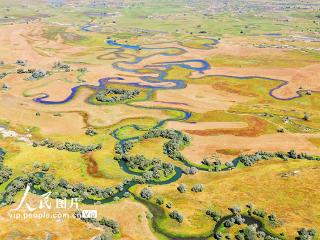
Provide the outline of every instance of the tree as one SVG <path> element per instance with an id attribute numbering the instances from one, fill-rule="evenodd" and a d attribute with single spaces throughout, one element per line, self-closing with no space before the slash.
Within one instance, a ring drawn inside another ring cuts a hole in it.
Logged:
<path id="1" fill-rule="evenodd" d="M 86 135 L 93 136 L 97 134 L 97 132 L 92 128 L 88 128 L 85 133 Z"/>
<path id="2" fill-rule="evenodd" d="M 257 234 L 256 230 L 257 226 L 255 225 L 251 225 L 247 226 L 245 229 L 238 231 L 240 232 L 236 235 L 236 239 L 239 240 L 256 240 L 257 238 Z"/>
<path id="3" fill-rule="evenodd" d="M 171 218 L 176 220 L 180 223 L 184 222 L 183 221 L 183 215 L 176 210 L 172 211 L 169 215 Z"/>
<path id="4" fill-rule="evenodd" d="M 202 192 L 204 190 L 204 186 L 201 184 L 198 184 L 194 185 L 191 189 L 191 191 L 196 192 Z"/>
<path id="5" fill-rule="evenodd" d="M 301 228 L 302 229 L 298 230 L 298 237 L 295 239 L 300 240 L 310 240 L 314 239 L 314 238 L 316 235 L 316 231 L 315 229 L 311 229 Z"/>
<path id="6" fill-rule="evenodd" d="M 221 219 L 221 215 L 216 212 L 212 210 L 208 209 L 206 212 L 206 215 L 210 216 L 213 220 L 217 222 Z"/>
<path id="7" fill-rule="evenodd" d="M 177 187 L 177 189 L 180 193 L 184 193 L 186 190 L 186 185 L 182 183 Z"/>
<path id="8" fill-rule="evenodd" d="M 119 233 L 120 232 L 119 225 L 116 221 L 111 219 L 107 219 L 103 217 L 100 221 L 99 219 L 99 223 L 100 225 L 108 227 L 112 229 L 112 233 L 115 234 Z"/>
<path id="9" fill-rule="evenodd" d="M 225 164 L 228 170 L 229 169 L 233 169 L 234 168 L 234 164 L 231 162 L 226 162 Z"/>
<path id="10" fill-rule="evenodd" d="M 47 72 L 45 70 L 39 69 L 34 71 L 33 70 L 30 80 L 34 79 L 38 79 L 43 77 L 47 75 Z"/>
<path id="11" fill-rule="evenodd" d="M 232 214 L 236 215 L 241 213 L 241 208 L 237 206 L 233 207 L 230 207 L 229 210 L 230 210 Z"/>
<path id="12" fill-rule="evenodd" d="M 48 163 L 44 163 L 41 167 L 42 171 L 48 171 L 50 167 L 50 164 Z"/>
<path id="13" fill-rule="evenodd" d="M 224 222 L 224 226 L 228 228 L 232 227 L 234 224 L 234 218 L 231 218 L 229 219 Z"/>
<path id="14" fill-rule="evenodd" d="M 129 193 L 131 192 L 126 192 L 122 195 L 126 198 L 129 198 L 131 194 Z"/>
<path id="15" fill-rule="evenodd" d="M 305 112 L 304 115 L 303 120 L 305 121 L 309 121 L 310 119 L 310 115 L 309 114 Z"/>
<path id="16" fill-rule="evenodd" d="M 156 200 L 156 202 L 158 205 L 162 205 L 164 203 L 164 199 L 162 197 L 158 197 Z"/>
<path id="17" fill-rule="evenodd" d="M 169 201 L 166 205 L 167 208 L 170 209 L 171 209 L 173 204 L 170 202 Z"/>
<path id="18" fill-rule="evenodd" d="M 144 188 L 140 193 L 141 197 L 148 200 L 151 199 L 154 194 L 152 190 L 149 188 Z"/>

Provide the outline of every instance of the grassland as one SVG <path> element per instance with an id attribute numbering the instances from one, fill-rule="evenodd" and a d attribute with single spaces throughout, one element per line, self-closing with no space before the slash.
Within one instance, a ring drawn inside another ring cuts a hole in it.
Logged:
<path id="1" fill-rule="evenodd" d="M 283 233 L 288 240 L 295 238 L 297 230 L 302 227 L 320 229 L 320 194 L 318 190 L 320 164 L 316 161 L 297 160 L 281 161 L 277 159 L 260 162 L 252 167 L 246 167 L 241 163 L 233 171 L 207 172 L 209 168 L 201 163 L 203 158 L 214 155 L 224 163 L 232 161 L 240 155 L 261 150 L 286 152 L 292 149 L 320 156 L 319 43 L 319 2 L 312 3 L 290 0 L 288 6 L 281 1 L 250 0 L 244 3 L 234 0 L 224 4 L 220 1 L 155 1 L 151 0 L 109 1 L 66 1 L 51 3 L 41 0 L 31 1 L 0 1 L 0 49 L 1 53 L 0 74 L 9 73 L 1 79 L 0 102 L 0 126 L 13 131 L 13 136 L 0 135 L 0 147 L 8 151 L 3 164 L 13 170 L 9 181 L 0 185 L 0 193 L 4 192 L 10 181 L 33 171 L 35 163 L 50 165 L 48 172 L 75 185 L 79 183 L 104 189 L 117 186 L 133 176 L 124 171 L 117 159 L 115 148 L 130 139 L 139 137 L 157 125 L 161 129 L 174 128 L 188 135 L 192 143 L 180 149 L 187 163 L 200 169 L 197 174 L 182 175 L 176 182 L 160 185 L 136 184 L 128 190 L 135 195 L 124 199 L 114 199 L 111 203 L 93 206 L 81 205 L 84 209 L 91 207 L 99 211 L 99 215 L 114 219 L 120 224 L 121 233 L 113 237 L 125 240 L 187 238 L 209 237 L 215 223 L 205 213 L 210 207 L 222 215 L 229 215 L 228 207 L 239 206 L 243 209 L 249 201 L 256 207 L 275 214 L 284 224 L 273 228 L 265 218 L 261 220 L 267 229 L 278 234 Z M 62 221 L 46 220 L 13 221 L 6 216 L 11 206 L 0 207 L 0 239 L 42 239 L 51 234 L 54 239 L 90 239 L 101 234 L 102 230 L 74 219 Z M 135 142 L 128 156 L 143 155 L 149 159 L 157 158 L 185 170 L 184 164 L 165 155 L 162 147 L 170 140 L 162 138 L 151 138 Z M 141 84 L 140 94 L 133 99 L 110 104 L 98 102 L 95 97 L 98 80 L 107 77 L 124 79 L 107 82 L 106 87 L 130 90 L 137 89 L 131 84 Z M 44 147 L 33 147 L 31 142 L 49 139 L 58 143 L 71 142 L 84 145 L 101 144 L 101 149 L 84 154 Z M 29 70 L 40 69 L 47 71 L 48 75 L 33 81 L 26 81 L 30 74 L 17 74 L 19 69 Z M 65 99 L 73 88 L 80 85 L 91 85 L 90 89 L 83 86 L 68 103 L 53 103 Z M 192 70 L 192 60 L 201 60 L 211 66 L 203 71 Z M 146 187 L 152 188 L 154 195 L 149 202 L 141 198 L 140 191 Z M 175 209 L 184 215 L 184 223 L 179 223 L 168 216 Z M 53 64 L 58 61 L 71 66 L 67 71 L 52 69 Z M 202 183 L 205 191 L 198 193 L 191 192 L 192 186 Z M 46 95 L 52 104 L 42 104 L 33 100 Z M 187 191 L 179 194 L 177 187 L 181 182 L 187 185 Z M 244 226 L 223 230 L 234 235 Z M 106 43 L 106 38 L 125 45 L 113 46 Z M 18 59 L 27 61 L 26 67 L 15 64 Z M 91 127 L 96 133 L 91 137 L 84 133 Z M 156 202 L 157 197 L 164 198 L 164 205 L 158 206 Z M 22 196 L 21 190 L 15 197 L 15 207 Z M 40 196 L 31 195 L 35 202 Z M 18 137 L 28 135 L 26 141 Z M 165 206 L 172 202 L 171 209 Z"/>
<path id="2" fill-rule="evenodd" d="M 319 198 L 317 191 L 309 191 L 318 178 L 317 172 L 320 166 L 317 162 L 299 161 L 292 161 L 286 162 L 274 160 L 268 162 L 260 163 L 253 167 L 220 173 L 200 173 L 191 177 L 185 177 L 175 183 L 168 186 L 154 186 L 152 188 L 156 196 L 150 201 L 155 204 L 155 199 L 160 196 L 165 199 L 165 203 L 172 202 L 173 206 L 172 209 L 163 208 L 167 216 L 156 220 L 158 227 L 167 232 L 180 236 L 187 236 L 206 235 L 211 230 L 214 223 L 210 218 L 205 216 L 205 211 L 210 208 L 214 209 L 223 215 L 228 214 L 228 208 L 234 206 L 240 206 L 243 208 L 247 203 L 251 202 L 257 207 L 276 214 L 279 219 L 283 220 L 285 224 L 281 227 L 271 229 L 277 233 L 285 233 L 287 239 L 292 239 L 296 228 L 300 225 L 308 226 L 310 223 L 310 218 L 313 224 L 319 225 L 317 212 L 319 212 L 319 202 L 315 199 Z M 167 214 L 174 209 L 179 210 L 185 217 L 184 223 L 180 224 L 169 218 Z M 190 191 L 191 187 L 198 183 L 203 183 L 206 189 L 201 193 L 195 193 Z M 180 194 L 176 188 L 179 183 L 186 183 L 188 191 L 185 193 Z M 287 177 L 283 177 L 286 172 L 290 175 Z M 310 197 L 315 201 L 309 202 Z M 308 204 L 308 208 L 304 208 L 305 204 Z M 139 190 L 134 190 L 138 194 Z"/>

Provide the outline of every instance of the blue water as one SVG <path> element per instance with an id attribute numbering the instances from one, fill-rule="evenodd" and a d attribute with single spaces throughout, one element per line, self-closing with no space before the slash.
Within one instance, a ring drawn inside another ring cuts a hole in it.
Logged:
<path id="1" fill-rule="evenodd" d="M 90 28 L 96 25 L 93 24 L 88 24 L 83 26 L 82 25 L 81 30 L 87 32 L 91 32 Z"/>
<path id="2" fill-rule="evenodd" d="M 110 39 L 111 40 L 106 40 L 106 43 L 109 45 L 113 46 L 122 47 L 128 49 L 138 50 L 142 48 L 138 45 L 132 45 L 122 44 Z"/>
<path id="3" fill-rule="evenodd" d="M 279 37 L 283 35 L 279 33 L 278 33 L 267 33 L 262 35 L 267 36 Z"/>

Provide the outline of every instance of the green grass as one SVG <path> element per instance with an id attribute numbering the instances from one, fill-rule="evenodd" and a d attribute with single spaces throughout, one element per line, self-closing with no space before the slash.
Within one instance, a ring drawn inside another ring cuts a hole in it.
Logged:
<path id="1" fill-rule="evenodd" d="M 237 68 L 242 67 L 251 67 L 274 68 L 279 68 L 279 67 L 283 68 L 304 67 L 312 64 L 316 64 L 320 59 L 320 54 L 316 54 L 311 52 L 308 53 L 295 50 L 290 50 L 292 51 L 281 52 L 281 54 L 273 55 L 263 54 L 255 56 L 247 55 L 249 56 L 242 56 L 240 57 L 236 55 L 216 55 L 208 58 L 207 60 L 212 66 L 219 67 L 233 67 Z"/>
<path id="2" fill-rule="evenodd" d="M 100 177 L 88 174 L 86 162 L 83 158 L 80 153 L 76 152 L 61 151 L 56 149 L 51 149 L 44 147 L 33 147 L 23 143 L 16 143 L 17 148 L 14 153 L 11 150 L 5 160 L 5 165 L 13 169 L 14 175 L 18 176 L 22 174 L 26 171 L 32 171 L 34 162 L 37 162 L 41 164 L 48 163 L 50 164 L 49 172 L 53 173 L 56 178 L 63 178 L 73 183 L 77 183 L 80 181 L 87 185 L 103 186 L 103 187 L 116 185 L 123 181 L 125 178 L 131 176 L 122 171 L 117 163 L 114 159 L 113 161 L 115 140 L 110 135 L 94 137 L 89 137 L 85 135 L 84 136 L 70 137 L 71 138 L 63 137 L 58 137 L 52 138 L 56 141 L 63 142 L 66 140 L 83 144 L 91 144 L 101 142 L 103 146 L 101 150 L 94 152 L 92 156 L 98 167 L 98 172 Z"/>
<path id="3" fill-rule="evenodd" d="M 138 130 L 133 127 L 129 125 L 129 126 L 122 127 L 117 133 L 117 137 L 121 139 L 126 139 L 132 137 L 142 136 L 146 132 L 142 130 Z"/>

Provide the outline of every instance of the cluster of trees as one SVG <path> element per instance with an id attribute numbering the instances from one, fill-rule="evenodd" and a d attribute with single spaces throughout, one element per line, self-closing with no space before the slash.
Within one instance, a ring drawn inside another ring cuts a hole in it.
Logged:
<path id="1" fill-rule="evenodd" d="M 47 71 L 40 69 L 36 70 L 32 73 L 32 74 L 30 78 L 28 78 L 29 80 L 42 78 L 43 77 L 47 75 L 48 73 Z"/>
<path id="2" fill-rule="evenodd" d="M 110 187 L 106 188 L 101 188 L 94 186 L 86 186 L 82 183 L 78 183 L 73 185 L 67 181 L 63 179 L 58 180 L 51 174 L 46 173 L 42 175 L 44 176 L 33 175 L 32 180 L 31 179 L 32 184 L 37 186 L 37 188 L 46 192 L 51 192 L 50 197 L 55 198 L 62 198 L 60 199 L 69 198 L 78 198 L 80 202 L 85 199 L 92 198 L 104 199 L 108 198 L 113 197 L 117 194 L 117 192 L 123 191 L 125 185 L 129 183 L 129 180 L 126 180 L 122 183 L 118 185 L 113 188 Z"/>
<path id="3" fill-rule="evenodd" d="M 179 151 L 182 147 L 190 143 L 190 139 L 188 136 L 181 132 L 176 130 L 166 129 L 152 129 L 142 136 L 144 139 L 161 137 L 163 138 L 170 139 L 170 141 L 166 142 L 163 147 L 163 152 L 171 158 L 175 160 L 182 161 L 186 161 L 186 160 Z"/>
<path id="4" fill-rule="evenodd" d="M 250 225 L 245 228 L 241 230 L 235 235 L 235 239 L 238 240 L 252 240 L 257 239 L 274 240 L 278 240 L 280 239 L 267 235 L 266 234 L 266 233 L 262 231 L 257 231 L 257 225 L 253 224 L 255 225 Z"/>
<path id="5" fill-rule="evenodd" d="M 121 89 L 113 88 L 104 88 L 106 89 L 97 92 L 95 97 L 97 101 L 104 102 L 112 103 L 119 102 L 134 98 L 135 97 L 140 94 L 140 91 L 138 89 L 130 90 Z"/>
<path id="6" fill-rule="evenodd" d="M 241 225 L 242 224 L 246 221 L 244 220 L 246 219 L 242 218 L 241 213 L 241 208 L 239 207 L 233 207 L 229 208 L 229 209 L 233 215 L 234 216 L 230 218 L 223 222 L 224 226 L 229 228 L 233 226 L 235 224 Z"/>
<path id="7" fill-rule="evenodd" d="M 8 181 L 12 174 L 12 169 L 9 168 L 5 166 L 4 165 L 3 163 L 5 155 L 6 155 L 6 153 L 1 147 L 0 149 L 0 185 L 5 182 Z"/>
<path id="8" fill-rule="evenodd" d="M 24 176 L 19 177 L 12 181 L 7 187 L 5 191 L 0 198 L 2 201 L 2 205 L 6 205 L 14 203 L 14 196 L 20 191 L 26 188 L 27 185 L 34 186 L 34 188 L 38 189 L 45 192 L 51 192 L 50 198 L 57 198 L 64 199 L 77 198 L 80 202 L 84 200 L 89 198 L 96 199 L 104 199 L 114 197 L 114 200 L 119 199 L 119 198 L 115 196 L 118 192 L 122 192 L 125 185 L 130 183 L 130 180 L 125 180 L 120 184 L 112 188 L 101 188 L 94 186 L 85 186 L 84 184 L 80 183 L 72 185 L 67 181 L 63 179 L 58 180 L 51 174 L 42 172 L 41 174 L 31 172 Z M 125 197 L 129 197 L 130 193 L 127 192 L 123 194 Z"/>
<path id="9" fill-rule="evenodd" d="M 76 143 L 67 142 L 60 144 L 55 143 L 47 139 L 44 140 L 38 143 L 37 142 L 33 142 L 33 147 L 41 146 L 45 146 L 49 148 L 55 148 L 59 150 L 65 150 L 71 152 L 79 152 L 83 154 L 86 153 L 91 152 L 96 150 L 100 150 L 102 147 L 102 145 L 101 144 L 97 144 L 87 145 L 87 146 Z"/>
<path id="10" fill-rule="evenodd" d="M 300 159 L 313 160 L 320 161 L 320 157 L 309 155 L 305 153 L 296 153 L 295 150 L 291 150 L 287 153 L 283 152 L 276 152 L 274 153 L 259 151 L 253 154 L 243 155 L 240 156 L 239 159 L 245 166 L 251 166 L 257 162 L 257 161 L 264 160 L 268 160 L 274 158 L 280 158 L 284 160 L 288 160 L 289 158 L 294 159 Z"/>
<path id="11" fill-rule="evenodd" d="M 258 209 L 254 208 L 254 207 L 252 203 L 248 203 L 246 206 L 248 209 L 248 215 L 250 216 L 254 215 L 259 217 L 264 218 L 267 216 L 267 212 L 261 209 Z"/>
<path id="12" fill-rule="evenodd" d="M 111 228 L 113 233 L 116 234 L 120 232 L 119 225 L 116 221 L 111 219 L 107 219 L 103 217 L 100 221 L 99 219 L 99 224 L 103 226 L 105 226 Z"/>
<path id="13" fill-rule="evenodd" d="M 157 179 L 158 179 L 163 175 L 166 177 L 173 173 L 174 171 L 174 166 L 170 163 L 165 163 L 163 162 L 159 159 L 155 158 L 151 160 L 142 155 L 138 155 L 132 156 L 123 155 L 118 159 L 125 161 L 128 166 L 132 169 L 136 169 L 144 171 L 148 171 L 143 174 L 143 176 L 146 180 Z"/>
<path id="14" fill-rule="evenodd" d="M 31 74 L 35 72 L 37 70 L 35 69 L 25 69 L 27 70 L 20 68 L 18 69 L 17 70 L 17 74 L 23 74 L 27 73 Z"/>
<path id="15" fill-rule="evenodd" d="M 117 144 L 115 146 L 115 153 L 119 154 L 121 155 L 126 154 L 132 149 L 133 145 L 133 141 L 129 140 L 128 141 L 122 142 L 117 142 Z"/>
<path id="16" fill-rule="evenodd" d="M 85 134 L 91 136 L 97 135 L 97 132 L 92 128 L 88 128 L 87 130 L 86 128 Z"/>
<path id="17" fill-rule="evenodd" d="M 221 161 L 219 157 L 215 155 L 210 156 L 212 157 L 205 157 L 202 161 L 201 163 L 213 169 L 213 171 L 220 171 L 221 169 L 221 165 L 222 165 Z"/>
<path id="18" fill-rule="evenodd" d="M 169 214 L 170 218 L 177 220 L 179 223 L 182 223 L 184 218 L 183 219 L 183 215 L 179 212 L 176 210 L 175 210 L 170 213 Z"/>
<path id="19" fill-rule="evenodd" d="M 198 169 L 196 167 L 192 166 L 190 167 L 188 167 L 183 170 L 183 173 L 187 175 L 193 175 L 197 173 L 198 171 Z"/>
<path id="20" fill-rule="evenodd" d="M 260 151 L 253 154 L 240 155 L 239 160 L 241 162 L 246 166 L 251 166 L 257 162 L 257 161 L 264 160 L 268 160 L 272 158 L 273 156 L 273 154 L 261 151 Z"/>
<path id="21" fill-rule="evenodd" d="M 37 162 L 36 161 L 33 165 L 33 168 L 38 170 L 40 169 L 42 171 L 48 171 L 50 167 L 50 164 L 49 163 L 45 163 L 41 164 Z"/>
<path id="22" fill-rule="evenodd" d="M 70 66 L 70 65 L 62 63 L 58 61 L 59 62 L 55 62 L 53 66 L 54 69 L 64 70 L 66 72 L 70 72 L 71 67 Z"/>
<path id="23" fill-rule="evenodd" d="M 235 239 L 240 240 L 252 240 L 256 239 L 275 240 L 281 240 L 277 237 L 266 234 L 264 231 L 257 231 L 257 226 L 258 225 L 254 224 L 253 225 L 249 225 L 242 229 L 235 235 Z M 227 228 L 231 227 L 236 224 L 240 225 L 244 223 L 245 223 L 245 219 L 241 216 L 241 208 L 239 207 L 231 207 L 229 209 L 233 215 L 232 217 L 223 222 L 224 227 L 228 227 Z M 254 209 L 253 203 L 249 203 L 245 206 L 248 208 L 248 216 L 255 215 L 259 216 L 263 215 L 264 217 L 267 216 L 266 212 L 259 210 Z M 224 239 L 222 234 L 220 233 L 216 233 L 215 236 L 216 239 Z M 216 216 L 214 212 L 210 210 L 208 210 L 206 215 L 213 216 L 211 215 Z M 270 218 L 268 219 L 273 218 L 274 221 L 278 221 L 273 213 L 267 217 Z M 218 222 L 221 219 L 217 218 Z"/>
<path id="24" fill-rule="evenodd" d="M 143 174 L 144 180 L 149 180 L 153 178 L 159 179 L 162 171 L 165 177 L 171 174 L 174 170 L 174 166 L 169 163 L 162 163 L 159 159 L 154 159 L 150 160 L 141 155 L 129 157 L 125 155 L 132 149 L 134 142 L 145 139 L 161 137 L 163 138 L 170 139 L 163 147 L 164 151 L 169 157 L 173 159 L 182 161 L 186 161 L 179 151 L 182 146 L 188 144 L 190 141 L 189 137 L 185 135 L 181 132 L 175 130 L 153 129 L 146 133 L 137 140 L 120 141 L 116 144 L 115 148 L 115 152 L 121 156 L 115 156 L 115 160 L 119 161 L 124 160 L 129 167 L 133 169 L 137 169 L 145 171 L 149 171 Z M 183 171 L 187 174 L 194 174 L 199 170 L 195 167 L 191 167 Z"/>
<path id="25" fill-rule="evenodd" d="M 85 222 L 91 223 L 96 226 L 104 228 L 105 231 L 111 230 L 112 234 L 116 234 L 120 233 L 120 226 L 116 221 L 112 219 L 108 219 L 104 217 L 103 217 L 99 220 L 98 220 L 95 218 L 84 218 L 80 209 L 79 209 L 74 213 L 75 217 Z M 102 239 L 108 235 L 106 231 L 103 235 L 105 236 L 100 236 L 100 239 Z"/>
<path id="26" fill-rule="evenodd" d="M 27 62 L 27 60 L 18 59 L 17 61 L 16 59 L 16 64 L 22 66 L 26 66 Z"/>
<path id="27" fill-rule="evenodd" d="M 224 226 L 228 228 L 229 228 L 236 224 L 239 225 L 243 224 L 245 221 L 244 217 L 243 219 L 242 216 L 239 214 L 237 214 L 235 215 L 229 219 L 225 221 L 224 222 Z"/>
<path id="28" fill-rule="evenodd" d="M 78 68 L 77 71 L 81 73 L 83 73 L 87 72 L 87 68 L 85 67 L 81 67 L 83 68 Z"/>
<path id="29" fill-rule="evenodd" d="M 298 231 L 298 237 L 295 239 L 300 240 L 310 240 L 315 239 L 317 233 L 315 229 L 309 229 L 303 228 L 299 230 Z"/>
<path id="30" fill-rule="evenodd" d="M 14 196 L 20 191 L 26 188 L 27 184 L 30 183 L 31 179 L 29 175 L 27 176 L 25 176 L 17 178 L 14 180 L 6 187 L 5 191 L 2 195 L 2 200 L 1 205 L 8 205 L 14 203 Z"/>
<path id="31" fill-rule="evenodd" d="M 29 69 L 25 70 L 20 68 L 21 69 L 17 69 L 17 73 L 19 74 L 23 74 L 28 73 L 32 75 L 26 80 L 32 80 L 41 78 L 47 75 L 49 73 L 46 71 L 41 69 L 35 70 L 37 69 Z"/>

